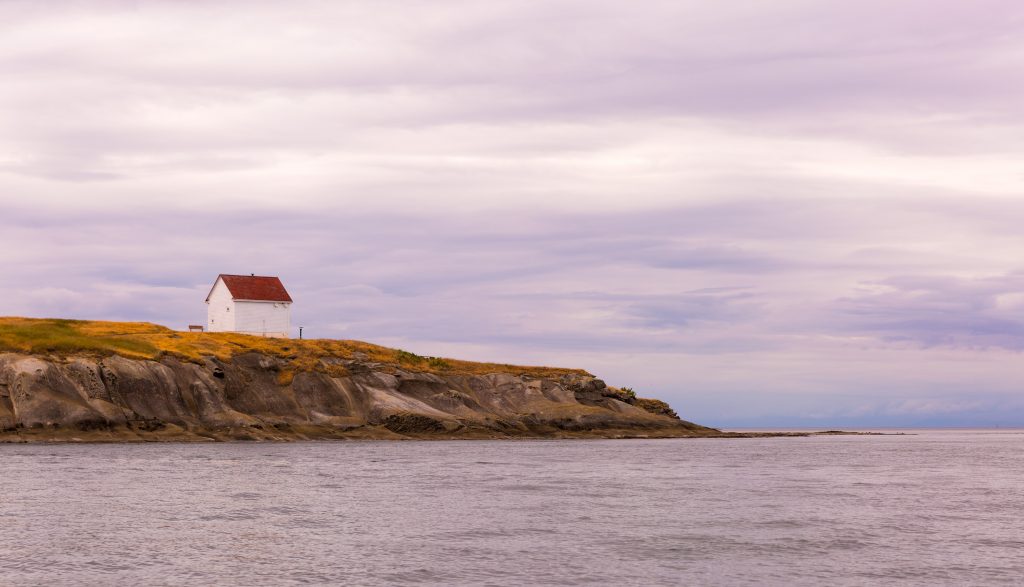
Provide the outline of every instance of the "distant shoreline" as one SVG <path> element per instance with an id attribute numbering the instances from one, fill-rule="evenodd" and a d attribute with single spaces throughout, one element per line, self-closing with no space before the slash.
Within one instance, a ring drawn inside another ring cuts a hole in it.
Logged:
<path id="1" fill-rule="evenodd" d="M 0 444 L 76 444 L 163 443 L 178 444 L 234 442 L 243 443 L 277 443 L 339 441 L 477 441 L 556 440 L 624 440 L 798 438 L 821 436 L 860 436 L 905 435 L 900 433 L 831 430 L 827 431 L 800 431 L 754 432 L 719 431 L 703 433 L 685 433 L 661 431 L 646 434 L 627 431 L 591 431 L 542 435 L 522 435 L 508 436 L 481 434 L 414 434 L 398 437 L 383 427 L 367 427 L 362 429 L 339 431 L 327 428 L 305 428 L 300 431 L 261 437 L 251 436 L 238 429 L 188 431 L 175 426 L 155 431 L 120 429 L 97 431 L 82 431 L 62 429 L 25 429 L 0 432 Z"/>

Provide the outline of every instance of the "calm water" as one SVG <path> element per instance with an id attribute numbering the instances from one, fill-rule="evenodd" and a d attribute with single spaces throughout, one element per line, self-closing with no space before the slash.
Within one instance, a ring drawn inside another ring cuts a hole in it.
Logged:
<path id="1" fill-rule="evenodd" d="M 275 444 L 0 446 L 0 585 L 277 585 L 304 584 L 411 585 L 667 585 L 690 584 L 751 585 L 949 585 L 1020 584 L 1024 579 L 1024 432 L 923 432 L 915 436 L 710 440 L 607 441 L 363 442 Z"/>

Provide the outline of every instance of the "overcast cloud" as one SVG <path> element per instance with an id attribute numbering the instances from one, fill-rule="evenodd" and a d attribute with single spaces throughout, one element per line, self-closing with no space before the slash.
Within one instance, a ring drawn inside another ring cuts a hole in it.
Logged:
<path id="1" fill-rule="evenodd" d="M 1024 425 L 1024 5 L 1013 1 L 713 2 L 647 0 L 633 3 L 413 1 L 334 2 L 0 2 L 0 314 L 152 321 L 179 328 L 205 319 L 205 294 L 217 273 L 278 274 L 295 297 L 294 320 L 314 336 L 364 339 L 433 355 L 584 367 L 617 384 L 668 400 L 687 418 L 714 425 Z"/>

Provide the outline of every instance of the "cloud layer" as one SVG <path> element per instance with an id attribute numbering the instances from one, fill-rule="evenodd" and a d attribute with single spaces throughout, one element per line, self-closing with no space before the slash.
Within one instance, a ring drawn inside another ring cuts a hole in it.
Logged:
<path id="1" fill-rule="evenodd" d="M 280 274 L 297 300 L 294 317 L 316 336 L 361 338 L 432 354 L 583 366 L 618 384 L 671 400 L 688 418 L 717 425 L 1024 424 L 1020 395 L 1024 372 L 1024 196 L 1022 84 L 1024 9 L 1014 2 L 984 1 L 936 9 L 932 2 L 782 2 L 759 8 L 739 3 L 657 2 L 599 7 L 592 2 L 504 3 L 438 2 L 214 2 L 204 3 L 82 1 L 45 8 L 30 2 L 0 3 L 0 314 L 150 320 L 180 327 L 204 317 L 204 293 L 217 272 Z"/>

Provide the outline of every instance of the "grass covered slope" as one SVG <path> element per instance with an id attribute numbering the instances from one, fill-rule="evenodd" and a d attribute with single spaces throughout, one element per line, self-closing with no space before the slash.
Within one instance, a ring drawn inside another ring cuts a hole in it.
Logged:
<path id="1" fill-rule="evenodd" d="M 207 439 L 228 440 L 274 440 L 328 438 L 564 438 L 677 437 L 720 433 L 679 419 L 666 403 L 638 398 L 631 389 L 610 387 L 586 371 L 471 362 L 420 355 L 357 341 L 276 339 L 230 333 L 184 333 L 153 324 L 50 319 L 0 318 L 0 442 L 83 440 L 118 441 Z"/>
<path id="2" fill-rule="evenodd" d="M 225 361 L 244 353 L 258 353 L 282 359 L 295 372 L 342 368 L 325 366 L 321 359 L 351 359 L 357 357 L 386 366 L 439 374 L 478 374 L 505 373 L 545 378 L 557 378 L 563 375 L 590 375 L 582 370 L 472 362 L 446 358 L 424 357 L 408 352 L 358 341 L 323 339 L 278 339 L 231 333 L 192 333 L 175 331 L 156 324 L 140 322 L 118 322 L 0 317 L 0 351 L 61 357 L 84 356 L 102 357 L 116 355 L 133 359 L 158 359 L 164 356 L 171 356 L 187 362 L 201 362 L 202 358 L 212 356 Z"/>

